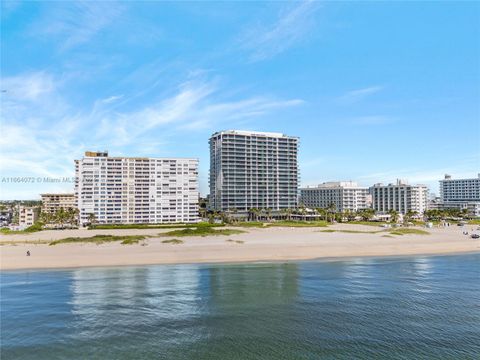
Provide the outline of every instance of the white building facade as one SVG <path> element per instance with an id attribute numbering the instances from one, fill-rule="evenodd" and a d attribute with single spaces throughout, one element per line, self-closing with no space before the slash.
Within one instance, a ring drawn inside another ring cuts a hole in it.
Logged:
<path id="1" fill-rule="evenodd" d="M 367 187 L 360 187 L 356 182 L 348 181 L 344 181 L 342 182 L 328 182 L 315 186 L 303 188 L 300 189 L 300 202 L 308 208 L 320 208 L 327 209 L 333 205 L 336 211 L 356 211 L 370 207 L 369 198 L 369 191 Z"/>
<path id="2" fill-rule="evenodd" d="M 457 209 L 461 211 L 466 209 L 469 215 L 477 217 L 480 217 L 480 173 L 477 178 L 461 179 L 454 179 L 449 175 L 445 175 L 444 179 L 440 181 L 440 195 L 439 208 L 442 209 L 449 209 L 447 208 Z"/>
<path id="3" fill-rule="evenodd" d="M 406 181 L 399 180 L 394 184 L 385 185 L 381 184 L 375 184 L 369 189 L 372 196 L 372 206 L 374 210 L 380 214 L 387 214 L 389 211 L 394 210 L 403 215 L 410 211 L 415 211 L 418 215 L 422 215 L 427 208 L 428 200 L 428 187 L 425 185 L 409 185 Z"/>
<path id="4" fill-rule="evenodd" d="M 21 204 L 18 208 L 18 221 L 19 229 L 22 230 L 35 224 L 35 223 L 38 219 L 40 211 L 39 208 L 35 207 L 21 206 Z"/>
<path id="5" fill-rule="evenodd" d="M 236 211 L 245 213 L 254 208 L 259 209 L 270 209 L 274 211 L 298 207 L 298 191 L 299 177 L 298 156 L 299 138 L 277 133 L 255 132 L 248 131 L 230 130 L 214 133 L 209 140 L 210 148 L 210 209 L 220 211 Z"/>
<path id="6" fill-rule="evenodd" d="M 129 224 L 138 223 L 193 223 L 199 221 L 198 210 L 199 191 L 198 186 L 198 160 L 185 158 L 148 158 L 126 157 L 109 157 L 107 152 L 86 152 L 83 159 L 75 161 L 76 180 L 75 189 L 75 198 L 79 213 L 80 224 L 90 223 L 94 215 L 95 222 L 108 224 L 119 223 Z"/>

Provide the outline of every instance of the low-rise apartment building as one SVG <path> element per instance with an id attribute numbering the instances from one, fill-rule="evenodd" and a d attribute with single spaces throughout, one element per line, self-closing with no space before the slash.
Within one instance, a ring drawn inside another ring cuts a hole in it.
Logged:
<path id="1" fill-rule="evenodd" d="M 33 207 L 21 206 L 21 204 L 18 208 L 18 217 L 19 229 L 22 230 L 30 226 L 34 225 L 37 220 L 38 220 L 39 212 L 40 212 L 38 207 Z"/>
<path id="2" fill-rule="evenodd" d="M 326 209 L 333 206 L 336 211 L 356 211 L 370 207 L 369 206 L 369 195 L 368 188 L 359 186 L 356 182 L 348 181 L 344 181 L 340 182 L 328 182 L 320 184 L 316 186 L 301 188 L 300 191 L 300 203 L 309 208 L 321 208 Z"/>
<path id="3" fill-rule="evenodd" d="M 42 204 L 42 212 L 51 214 L 55 214 L 58 210 L 62 209 L 66 211 L 66 210 L 71 209 L 76 209 L 77 205 L 75 199 L 75 193 L 47 193 L 45 194 L 41 194 Z"/>
<path id="4" fill-rule="evenodd" d="M 191 158 L 157 158 L 135 157 L 110 157 L 107 152 L 86 152 L 84 158 L 75 161 L 76 180 L 75 189 L 75 195 L 81 224 L 89 223 L 93 221 L 99 223 L 193 223 L 199 221 L 198 208 L 199 191 L 198 186 L 198 160 Z"/>
<path id="5" fill-rule="evenodd" d="M 404 215 L 410 211 L 416 212 L 417 214 L 422 215 L 427 208 L 428 200 L 428 189 L 426 185 L 410 185 L 404 180 L 397 179 L 397 183 L 393 184 L 384 185 L 380 183 L 374 185 L 369 189 L 372 196 L 372 206 L 374 210 L 380 214 L 386 214 L 392 210 Z"/>

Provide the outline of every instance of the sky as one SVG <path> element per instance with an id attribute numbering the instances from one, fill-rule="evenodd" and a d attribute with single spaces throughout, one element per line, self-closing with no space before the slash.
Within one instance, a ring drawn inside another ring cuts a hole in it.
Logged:
<path id="1" fill-rule="evenodd" d="M 438 193 L 438 182 L 447 172 L 455 178 L 476 177 L 480 170 L 480 2 L 379 2 L 375 1 L 229 2 L 164 2 L 152 1 L 106 2 L 1 1 L 1 28 L 0 199 L 37 199 L 42 192 L 73 192 L 74 159 L 80 159 L 86 150 L 108 150 L 111 156 L 192 157 L 200 159 L 200 188 L 202 196 L 208 194 L 209 136 L 219 130 L 235 129 L 278 132 L 300 137 L 299 161 L 302 187 L 328 181 L 353 180 L 366 187 L 378 182 L 390 183 L 399 178 L 428 185 L 433 193 Z"/>

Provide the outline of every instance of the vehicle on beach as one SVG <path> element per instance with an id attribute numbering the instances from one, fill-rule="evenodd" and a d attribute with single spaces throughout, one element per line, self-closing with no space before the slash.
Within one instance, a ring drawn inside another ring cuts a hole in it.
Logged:
<path id="1" fill-rule="evenodd" d="M 473 234 L 472 233 L 471 238 L 476 239 L 480 238 L 480 235 L 478 234 Z"/>

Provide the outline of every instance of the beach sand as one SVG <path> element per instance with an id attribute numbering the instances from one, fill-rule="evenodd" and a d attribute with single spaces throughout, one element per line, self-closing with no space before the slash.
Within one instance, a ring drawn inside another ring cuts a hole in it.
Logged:
<path id="1" fill-rule="evenodd" d="M 159 233 L 169 231 L 161 229 L 97 230 L 52 230 L 28 234 L 0 235 L 0 269 L 42 269 L 99 266 L 112 266 L 153 264 L 239 262 L 305 260 L 309 259 L 372 256 L 426 255 L 471 252 L 480 252 L 480 241 L 461 234 L 466 230 L 471 231 L 472 226 L 427 229 L 430 235 L 392 235 L 385 237 L 389 232 L 367 233 L 384 230 L 379 227 L 344 224 L 339 224 L 324 228 L 289 228 L 283 227 L 261 228 L 241 228 L 245 233 L 230 236 L 182 237 L 184 244 L 166 244 L 161 242 L 170 237 L 158 237 Z M 47 244 L 34 244 L 35 240 L 46 241 L 72 237 L 90 237 L 97 234 L 122 235 L 147 235 L 154 236 L 145 241 L 145 247 L 139 244 L 123 245 L 118 242 L 99 244 L 88 243 L 62 244 L 51 246 Z M 365 233 L 323 232 L 327 229 L 332 230 L 361 231 Z M 26 256 L 27 249 L 31 252 L 31 256 Z"/>

